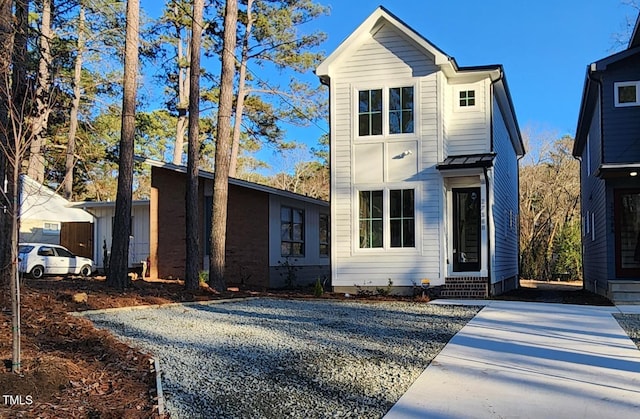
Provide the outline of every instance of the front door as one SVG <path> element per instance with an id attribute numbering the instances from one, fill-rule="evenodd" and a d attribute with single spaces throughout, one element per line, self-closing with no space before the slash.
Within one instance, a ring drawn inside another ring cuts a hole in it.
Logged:
<path id="1" fill-rule="evenodd" d="M 481 243 L 481 226 L 480 197 L 480 187 L 473 188 L 452 188 L 453 206 L 453 272 L 473 272 L 480 271 Z"/>

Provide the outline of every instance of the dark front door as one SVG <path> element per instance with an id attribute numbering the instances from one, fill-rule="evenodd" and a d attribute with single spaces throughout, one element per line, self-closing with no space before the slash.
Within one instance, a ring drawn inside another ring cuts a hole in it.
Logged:
<path id="1" fill-rule="evenodd" d="M 452 189 L 453 201 L 453 272 L 472 272 L 480 270 L 481 243 L 480 188 L 460 188 L 458 189 Z"/>
<path id="2" fill-rule="evenodd" d="M 614 192 L 615 249 L 616 265 L 616 275 L 619 277 L 640 277 L 640 189 L 619 189 Z"/>

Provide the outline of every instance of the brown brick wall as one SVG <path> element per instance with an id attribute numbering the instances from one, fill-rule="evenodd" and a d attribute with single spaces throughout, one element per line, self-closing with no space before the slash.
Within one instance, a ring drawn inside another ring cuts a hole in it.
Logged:
<path id="1" fill-rule="evenodd" d="M 248 285 L 256 287 L 268 287 L 269 269 L 269 194 L 233 185 L 229 185 L 229 208 L 227 232 L 226 265 L 227 284 L 240 285 Z"/>
<path id="2" fill-rule="evenodd" d="M 269 198 L 267 193 L 252 190 L 229 184 L 229 202 L 227 232 L 227 285 L 240 285 L 267 286 L 268 276 L 269 214 L 268 207 Z M 150 222 L 151 236 L 151 276 L 161 278 L 185 278 L 185 189 L 186 175 L 172 170 L 152 167 L 151 218 Z M 212 188 L 212 182 L 201 179 L 199 190 L 200 237 L 202 253 L 205 252 L 204 218 L 206 213 L 204 206 L 204 192 L 205 184 Z M 204 270 L 208 270 L 208 266 L 200 266 Z"/>

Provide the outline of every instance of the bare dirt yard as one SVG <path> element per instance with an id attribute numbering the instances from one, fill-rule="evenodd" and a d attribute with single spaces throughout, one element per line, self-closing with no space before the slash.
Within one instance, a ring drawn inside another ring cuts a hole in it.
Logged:
<path id="1" fill-rule="evenodd" d="M 0 372 L 0 417 L 79 418 L 141 418 L 158 417 L 154 402 L 155 379 L 150 370 L 149 356 L 134 350 L 105 331 L 97 330 L 89 320 L 72 316 L 68 312 L 119 307 L 254 296 L 274 296 L 284 298 L 312 298 L 313 289 L 272 292 L 241 290 L 218 294 L 207 288 L 202 288 L 196 292 L 186 292 L 179 281 L 136 281 L 124 292 L 118 292 L 106 286 L 103 278 L 77 279 L 46 278 L 41 280 L 24 279 L 21 292 L 22 328 L 22 375 L 11 374 L 11 303 L 6 292 L 0 296 L 0 355 L 5 367 Z M 584 290 L 576 284 L 548 284 L 524 281 L 522 287 L 498 298 L 525 301 L 541 301 L 580 304 L 611 305 L 608 300 Z M 86 293 L 86 301 L 74 302 L 74 294 Z M 362 296 L 369 299 L 389 299 L 394 297 L 376 296 Z M 325 293 L 325 298 L 345 298 L 341 295 Z"/>

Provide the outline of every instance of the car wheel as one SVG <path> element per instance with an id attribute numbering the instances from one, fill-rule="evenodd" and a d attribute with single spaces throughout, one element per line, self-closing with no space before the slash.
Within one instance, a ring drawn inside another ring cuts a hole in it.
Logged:
<path id="1" fill-rule="evenodd" d="M 30 274 L 32 278 L 37 279 L 41 279 L 44 275 L 44 267 L 39 265 L 38 265 L 34 267 L 33 267 Z"/>
<path id="2" fill-rule="evenodd" d="M 92 270 L 91 266 L 87 265 L 85 265 L 81 268 L 80 273 L 80 275 L 84 278 L 91 276 L 92 272 Z"/>

